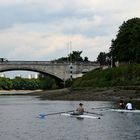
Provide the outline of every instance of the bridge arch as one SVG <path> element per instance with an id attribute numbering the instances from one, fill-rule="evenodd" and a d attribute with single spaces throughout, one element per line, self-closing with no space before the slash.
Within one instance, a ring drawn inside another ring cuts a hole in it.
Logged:
<path id="1" fill-rule="evenodd" d="M 1 62 L 0 60 L 0 72 L 12 71 L 16 70 L 31 71 L 40 73 L 51 76 L 52 77 L 59 83 L 64 84 L 64 80 L 65 82 L 68 78 L 69 80 L 72 74 L 73 78 L 77 77 L 77 76 L 81 75 L 84 70 L 85 69 L 89 71 L 101 67 L 98 64 L 89 62 L 90 63 L 59 63 L 48 61 L 3 61 Z"/>
<path id="2" fill-rule="evenodd" d="M 26 71 L 30 71 L 39 73 L 44 75 L 48 75 L 56 80 L 57 84 L 60 86 L 62 86 L 64 84 L 64 80 L 57 76 L 51 73 L 46 72 L 34 69 L 30 68 L 7 68 L 0 70 L 0 72 L 14 71 L 21 71 L 19 70 Z"/>

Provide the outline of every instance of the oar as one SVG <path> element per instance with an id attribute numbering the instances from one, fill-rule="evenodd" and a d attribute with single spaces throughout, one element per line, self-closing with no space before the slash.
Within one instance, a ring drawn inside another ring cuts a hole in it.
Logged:
<path id="1" fill-rule="evenodd" d="M 103 114 L 96 113 L 92 112 L 84 111 L 86 113 L 98 115 L 103 116 Z"/>
<path id="2" fill-rule="evenodd" d="M 73 112 L 75 110 L 71 110 L 69 111 L 57 112 L 46 114 L 42 114 L 42 113 L 38 115 L 42 118 L 46 116 L 59 114 L 64 113 Z"/>

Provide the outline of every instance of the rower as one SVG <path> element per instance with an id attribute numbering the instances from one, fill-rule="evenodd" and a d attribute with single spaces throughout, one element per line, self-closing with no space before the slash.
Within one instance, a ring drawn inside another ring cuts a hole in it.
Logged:
<path id="1" fill-rule="evenodd" d="M 79 107 L 70 115 L 83 115 L 84 111 L 83 104 L 81 103 L 80 102 Z"/>
<path id="2" fill-rule="evenodd" d="M 125 105 L 127 106 L 125 106 L 127 110 L 132 110 L 133 108 L 131 101 L 130 101 Z"/>
<path id="3" fill-rule="evenodd" d="M 120 100 L 118 106 L 119 109 L 125 109 L 125 105 L 123 100 Z"/>

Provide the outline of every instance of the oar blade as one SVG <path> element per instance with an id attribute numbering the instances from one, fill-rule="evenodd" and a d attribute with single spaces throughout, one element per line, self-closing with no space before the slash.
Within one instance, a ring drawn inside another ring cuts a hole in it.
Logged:
<path id="1" fill-rule="evenodd" d="M 75 110 L 71 110 L 69 111 L 57 112 L 47 114 L 41 113 L 39 115 L 40 118 L 44 118 L 45 116 L 54 115 L 55 115 L 68 112 L 73 112 Z"/>
<path id="2" fill-rule="evenodd" d="M 40 113 L 39 116 L 39 118 L 45 118 L 46 114 Z"/>

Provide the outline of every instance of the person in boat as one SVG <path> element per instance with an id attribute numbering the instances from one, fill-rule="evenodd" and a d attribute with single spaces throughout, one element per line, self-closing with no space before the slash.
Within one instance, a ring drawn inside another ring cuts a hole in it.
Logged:
<path id="1" fill-rule="evenodd" d="M 119 109 L 125 109 L 125 105 L 123 100 L 120 100 L 118 106 Z"/>
<path id="2" fill-rule="evenodd" d="M 130 101 L 126 104 L 125 108 L 128 110 L 132 110 L 133 108 L 132 102 Z"/>
<path id="3" fill-rule="evenodd" d="M 70 115 L 83 115 L 84 111 L 83 104 L 81 103 L 80 102 L 79 107 Z"/>

